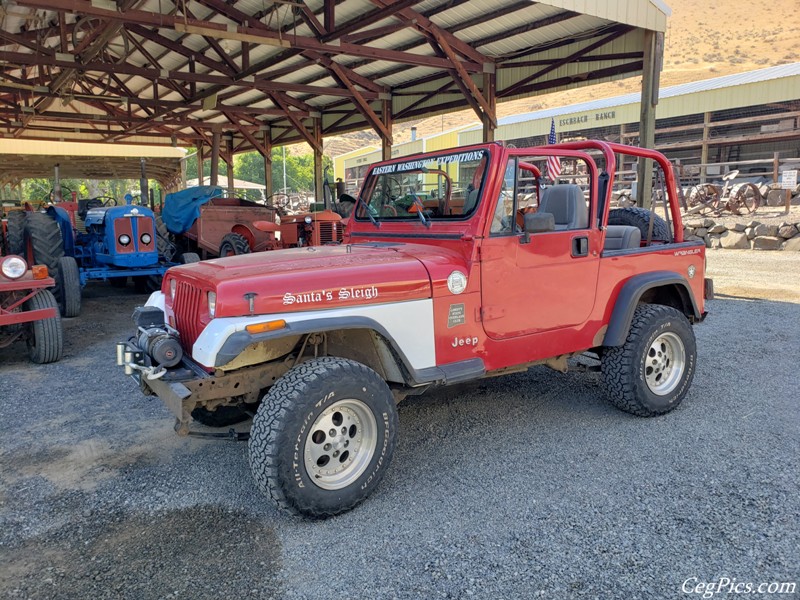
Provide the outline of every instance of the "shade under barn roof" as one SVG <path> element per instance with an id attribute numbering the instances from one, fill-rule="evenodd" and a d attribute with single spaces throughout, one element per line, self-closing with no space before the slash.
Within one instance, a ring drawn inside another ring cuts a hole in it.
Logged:
<path id="1" fill-rule="evenodd" d="M 669 10 L 660 0 L 597 1 L 565 0 L 284 0 L 14 0 L 3 5 L 0 38 L 0 134 L 6 137 L 52 140 L 192 145 L 210 141 L 214 132 L 233 139 L 222 151 L 267 150 L 270 146 L 306 141 L 319 150 L 322 137 L 371 127 L 390 141 L 392 123 L 471 107 L 486 123 L 494 123 L 496 102 L 641 74 L 645 31 L 664 31 Z"/>

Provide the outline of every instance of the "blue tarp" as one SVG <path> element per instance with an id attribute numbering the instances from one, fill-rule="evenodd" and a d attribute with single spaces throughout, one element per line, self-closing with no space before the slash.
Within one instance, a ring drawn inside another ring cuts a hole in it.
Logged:
<path id="1" fill-rule="evenodd" d="M 162 219 L 168 230 L 174 234 L 181 234 L 188 230 L 200 215 L 200 206 L 206 203 L 213 198 L 223 196 L 224 188 L 217 186 L 197 186 L 167 195 L 162 212 Z"/>

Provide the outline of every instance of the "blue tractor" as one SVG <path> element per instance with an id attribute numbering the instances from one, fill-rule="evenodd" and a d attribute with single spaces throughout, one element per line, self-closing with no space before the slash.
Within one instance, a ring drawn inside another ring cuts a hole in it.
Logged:
<path id="1" fill-rule="evenodd" d="M 125 287 L 130 276 L 139 292 L 150 292 L 159 289 L 162 277 L 168 268 L 174 265 L 175 247 L 163 232 L 159 236 L 159 225 L 153 211 L 146 207 L 134 205 L 129 194 L 124 205 L 117 205 L 114 199 L 93 199 L 59 203 L 48 207 L 45 212 L 26 212 L 24 226 L 24 234 L 35 258 L 48 267 L 57 282 L 55 294 L 64 317 L 78 316 L 80 309 L 80 290 L 90 280 L 106 280 L 117 287 Z M 187 253 L 182 256 L 182 262 L 192 262 L 199 259 L 196 254 Z"/>

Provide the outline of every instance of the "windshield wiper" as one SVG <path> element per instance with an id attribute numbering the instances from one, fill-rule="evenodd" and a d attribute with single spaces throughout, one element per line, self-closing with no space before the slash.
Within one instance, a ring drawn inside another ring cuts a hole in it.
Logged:
<path id="1" fill-rule="evenodd" d="M 413 188 L 409 186 L 409 192 L 414 202 L 418 209 L 418 215 L 420 220 L 426 228 L 431 228 L 431 219 L 424 215 L 426 208 L 415 192 Z"/>
<path id="2" fill-rule="evenodd" d="M 359 204 L 363 204 L 365 208 L 365 212 L 367 216 L 373 225 L 377 228 L 381 228 L 381 223 L 372 213 L 373 210 L 368 203 L 364 201 L 362 196 L 359 195 L 357 202 L 353 210 L 353 215 L 355 215 Z"/>

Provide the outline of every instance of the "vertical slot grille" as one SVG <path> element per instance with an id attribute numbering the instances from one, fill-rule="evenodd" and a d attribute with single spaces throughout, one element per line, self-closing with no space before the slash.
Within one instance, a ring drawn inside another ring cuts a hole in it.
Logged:
<path id="1" fill-rule="evenodd" d="M 190 352 L 194 343 L 202 331 L 201 314 L 203 292 L 189 283 L 182 281 L 177 281 L 173 306 L 176 323 L 176 329 L 181 333 L 181 343 L 185 351 Z"/>

